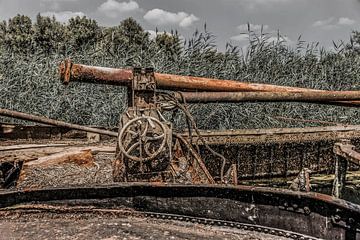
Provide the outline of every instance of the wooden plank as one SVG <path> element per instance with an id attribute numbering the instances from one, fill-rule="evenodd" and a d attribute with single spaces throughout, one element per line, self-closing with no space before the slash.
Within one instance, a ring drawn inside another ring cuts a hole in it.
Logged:
<path id="1" fill-rule="evenodd" d="M 39 158 L 58 153 L 66 151 L 68 152 L 79 151 L 83 151 L 88 149 L 92 151 L 93 154 L 106 153 L 115 154 L 116 148 L 115 146 L 83 146 L 79 147 L 71 146 L 65 147 L 53 147 L 33 148 L 4 151 L 0 152 L 0 163 L 4 162 L 8 162 L 21 161 L 26 162 L 36 160 Z"/>
<path id="2" fill-rule="evenodd" d="M 17 186 L 31 186 L 36 187 L 37 184 L 41 182 L 45 184 L 55 178 L 56 178 L 59 183 L 61 183 L 65 177 L 71 177 L 75 183 L 79 174 L 87 169 L 97 168 L 94 157 L 90 149 L 85 150 L 66 151 L 57 153 L 51 155 L 38 158 L 37 160 L 26 162 L 23 165 L 19 177 L 17 181 Z M 78 170 L 74 173 L 75 172 L 70 173 L 70 171 L 75 168 Z"/>
<path id="3" fill-rule="evenodd" d="M 27 162 L 23 164 L 23 169 L 26 169 L 28 167 L 48 167 L 52 165 L 58 164 L 71 163 L 75 163 L 81 165 L 93 165 L 93 159 L 94 161 L 93 155 L 90 148 L 85 150 L 78 150 L 61 152 L 57 153 L 47 156 L 39 158 L 36 160 Z"/>

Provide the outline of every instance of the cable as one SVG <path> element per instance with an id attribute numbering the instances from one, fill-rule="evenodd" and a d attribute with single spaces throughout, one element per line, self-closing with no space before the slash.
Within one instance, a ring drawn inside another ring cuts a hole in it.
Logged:
<path id="1" fill-rule="evenodd" d="M 160 95 L 166 99 L 170 100 L 170 102 L 173 102 L 177 108 L 181 109 L 184 113 L 185 114 L 188 127 L 189 131 L 189 136 L 192 144 L 192 137 L 191 126 L 195 131 L 198 136 L 198 137 L 202 143 L 206 148 L 208 150 L 215 156 L 219 157 L 223 160 L 221 168 L 220 173 L 221 182 L 224 183 L 224 170 L 226 165 L 227 159 L 221 154 L 215 151 L 206 143 L 197 127 L 196 121 L 194 119 L 187 107 L 185 99 L 182 94 L 182 93 L 179 92 L 180 95 L 184 104 L 181 104 L 176 97 L 169 93 L 165 92 L 159 92 Z"/>

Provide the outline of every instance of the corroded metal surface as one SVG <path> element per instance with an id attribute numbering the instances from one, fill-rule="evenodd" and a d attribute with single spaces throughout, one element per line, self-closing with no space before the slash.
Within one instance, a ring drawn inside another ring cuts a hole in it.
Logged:
<path id="1" fill-rule="evenodd" d="M 69 83 L 69 81 L 75 79 L 83 81 L 96 82 L 107 81 L 107 84 L 114 84 L 118 85 L 131 86 L 131 82 L 133 78 L 132 70 L 120 69 L 107 68 L 101 67 L 95 67 L 78 64 L 73 64 L 69 59 L 60 64 L 60 70 L 59 68 L 61 80 L 65 83 Z"/>
<path id="2" fill-rule="evenodd" d="M 4 209 L 14 205 L 31 202 L 36 203 L 54 201 L 60 203 L 66 200 L 65 204 L 69 206 L 73 205 L 77 206 L 81 205 L 115 209 L 119 206 L 124 206 L 138 211 L 153 212 L 157 214 L 166 214 L 201 218 L 208 222 L 219 220 L 234 224 L 241 223 L 285 230 L 320 238 L 331 239 L 358 239 L 360 232 L 360 207 L 345 201 L 325 195 L 316 193 L 302 193 L 276 189 L 241 186 L 234 187 L 207 185 L 195 185 L 197 186 L 162 184 L 129 183 L 119 185 L 85 188 L 42 189 L 0 193 L 0 207 Z"/>
<path id="3" fill-rule="evenodd" d="M 159 88 L 164 89 L 183 89 L 209 91 L 262 91 L 269 90 L 271 91 L 280 89 L 286 91 L 290 89 L 285 87 L 271 85 L 255 84 L 244 83 L 236 81 L 215 79 L 210 79 L 198 77 L 182 76 L 167 74 L 155 73 L 156 82 Z M 124 86 L 130 86 L 133 75 L 131 70 L 89 66 L 80 64 L 73 64 L 69 59 L 60 64 L 60 78 L 65 83 L 69 83 L 70 81 L 95 82 L 109 84 L 114 84 Z M 289 88 L 293 91 L 300 91 L 305 89 L 300 88 Z"/>
<path id="4" fill-rule="evenodd" d="M 293 92 L 297 92 L 306 91 L 306 89 L 293 87 L 279 86 L 267 84 L 263 84 L 249 83 L 238 81 L 232 80 L 214 79 L 199 77 L 188 76 L 184 76 L 168 74 L 156 73 L 155 75 L 157 83 L 161 89 L 165 89 L 182 90 L 205 91 L 230 92 L 258 91 L 261 92 L 273 91 L 274 92 L 278 91 Z"/>

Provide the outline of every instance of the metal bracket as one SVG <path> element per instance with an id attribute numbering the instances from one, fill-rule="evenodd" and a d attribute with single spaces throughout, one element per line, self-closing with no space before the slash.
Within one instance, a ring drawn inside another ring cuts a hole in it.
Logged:
<path id="1" fill-rule="evenodd" d="M 154 73 L 154 69 L 152 68 L 141 68 L 137 67 L 133 69 L 133 76 L 134 76 L 133 80 L 133 84 L 132 89 L 135 91 L 155 91 L 156 89 L 156 85 Z"/>
<path id="2" fill-rule="evenodd" d="M 156 106 L 156 99 L 155 95 L 156 85 L 154 71 L 152 68 L 141 68 L 137 67 L 133 69 L 132 87 L 129 91 L 129 97 L 128 95 L 129 103 L 129 107 L 132 107 L 140 109 L 148 109 L 153 107 L 151 106 Z"/>

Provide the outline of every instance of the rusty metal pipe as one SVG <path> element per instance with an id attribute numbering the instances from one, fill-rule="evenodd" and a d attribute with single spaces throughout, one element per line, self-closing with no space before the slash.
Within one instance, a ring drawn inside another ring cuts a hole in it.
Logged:
<path id="1" fill-rule="evenodd" d="M 68 84 L 71 81 L 88 82 L 92 82 L 125 86 L 130 86 L 133 78 L 132 70 L 128 69 L 120 69 L 100 67 L 90 66 L 78 64 L 73 64 L 70 60 L 66 60 L 60 64 L 60 78 L 64 84 Z"/>
<path id="2" fill-rule="evenodd" d="M 230 80 L 213 79 L 200 77 L 185 76 L 159 73 L 155 73 L 155 80 L 159 89 L 174 90 L 208 91 L 215 91 L 224 92 L 228 91 L 232 92 L 245 91 L 284 91 L 288 92 L 311 91 L 322 91 L 320 90 L 314 90 L 303 88 L 290 87 L 264 84 L 245 83 L 240 81 Z M 72 63 L 70 60 L 66 60 L 60 64 L 60 79 L 66 84 L 71 81 L 88 82 L 94 82 L 106 84 L 113 84 L 123 86 L 129 86 L 133 77 L 132 70 L 128 69 L 121 69 L 98 67 Z"/>
<path id="3" fill-rule="evenodd" d="M 216 92 L 238 92 L 255 91 L 264 92 L 268 91 L 275 92 L 279 91 L 282 92 L 295 92 L 308 91 L 308 89 L 302 88 L 289 87 L 266 84 L 247 83 L 239 81 L 231 80 L 214 79 L 199 77 L 185 76 L 159 73 L 155 73 L 155 77 L 157 85 L 160 89 L 177 90 L 203 91 Z"/>
<path id="4" fill-rule="evenodd" d="M 175 97 L 181 102 L 183 98 L 189 103 L 206 103 L 227 102 L 231 103 L 242 102 L 309 102 L 329 104 L 334 104 L 338 105 L 342 101 L 356 100 L 360 100 L 360 91 L 336 91 L 328 92 L 323 92 L 187 92 L 175 93 Z"/>
<path id="5" fill-rule="evenodd" d="M 249 83 L 232 80 L 213 79 L 200 77 L 184 76 L 158 73 L 154 73 L 158 89 L 170 90 L 193 91 L 226 92 L 313 92 L 320 93 L 318 92 L 334 93 L 334 91 L 330 91 L 274 85 L 266 84 Z M 133 78 L 133 72 L 129 69 L 120 69 L 99 67 L 77 64 L 73 64 L 70 60 L 66 60 L 60 64 L 60 79 L 66 84 L 71 81 L 88 82 L 94 82 L 104 84 L 109 84 L 123 86 L 131 86 L 131 82 Z M 360 106 L 360 101 L 344 101 L 335 103 L 336 105 L 353 106 Z"/>
<path id="6" fill-rule="evenodd" d="M 3 116 L 20 119 L 39 123 L 50 125 L 63 127 L 82 131 L 95 133 L 112 136 L 117 137 L 118 134 L 115 132 L 84 126 L 65 122 L 51 119 L 44 117 L 29 114 L 10 110 L 6 109 L 0 109 L 0 115 Z"/>

